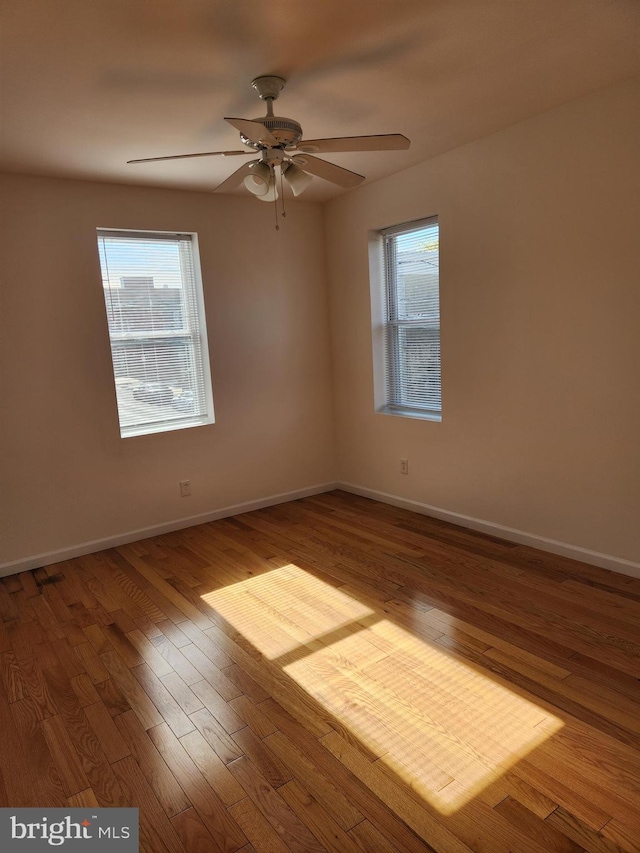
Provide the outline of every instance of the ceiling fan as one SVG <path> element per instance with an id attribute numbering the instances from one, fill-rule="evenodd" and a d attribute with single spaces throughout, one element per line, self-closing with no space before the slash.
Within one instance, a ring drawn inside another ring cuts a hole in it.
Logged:
<path id="1" fill-rule="evenodd" d="M 223 191 L 235 188 L 242 182 L 250 192 L 262 201 L 275 201 L 278 197 L 275 168 L 281 167 L 281 190 L 283 177 L 295 196 L 303 192 L 314 175 L 343 187 L 353 187 L 365 180 L 364 176 L 313 156 L 318 153 L 375 151 L 408 149 L 411 140 L 400 134 L 391 134 L 302 140 L 302 126 L 294 119 L 274 115 L 273 104 L 284 87 L 286 80 L 277 76 L 258 76 L 251 84 L 262 100 L 266 101 L 267 115 L 258 119 L 224 118 L 227 122 L 239 131 L 242 143 L 252 150 L 217 151 L 131 160 L 127 163 L 142 163 L 210 156 L 235 156 L 259 152 L 260 157 L 244 164 L 213 191 Z"/>

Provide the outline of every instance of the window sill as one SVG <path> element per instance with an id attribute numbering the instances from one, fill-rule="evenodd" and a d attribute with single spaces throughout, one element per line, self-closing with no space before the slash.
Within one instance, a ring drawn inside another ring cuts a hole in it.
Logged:
<path id="1" fill-rule="evenodd" d="M 442 413 L 426 410 L 419 410 L 408 408 L 386 406 L 375 411 L 378 414 L 389 415 L 422 420 L 426 420 L 438 423 L 442 421 Z"/>
<path id="2" fill-rule="evenodd" d="M 201 426 L 214 423 L 213 417 L 208 416 L 203 418 L 188 420 L 177 420 L 161 424 L 149 425 L 142 425 L 138 427 L 129 427 L 121 428 L 121 438 L 124 439 L 170 432 Z"/>

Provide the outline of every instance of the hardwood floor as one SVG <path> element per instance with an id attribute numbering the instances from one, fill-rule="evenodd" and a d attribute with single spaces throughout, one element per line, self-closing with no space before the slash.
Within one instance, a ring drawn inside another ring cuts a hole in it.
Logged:
<path id="1" fill-rule="evenodd" d="M 461 853 L 605 853 L 640 850 L 640 581 L 340 492 L 334 492 L 204 525 L 6 578 L 0 584 L 0 806 L 139 806 L 142 851 L 233 851 L 367 853 L 378 851 Z"/>

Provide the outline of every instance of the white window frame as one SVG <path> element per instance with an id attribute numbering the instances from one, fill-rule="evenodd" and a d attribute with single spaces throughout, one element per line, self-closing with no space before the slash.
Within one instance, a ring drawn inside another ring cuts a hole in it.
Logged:
<path id="1" fill-rule="evenodd" d="M 209 360 L 209 353 L 202 280 L 199 257 L 198 237 L 196 232 L 169 232 L 103 228 L 97 228 L 97 234 L 107 325 L 109 326 L 109 310 L 104 275 L 104 260 L 102 239 L 116 238 L 170 241 L 188 243 L 190 247 L 190 273 L 182 278 L 183 306 L 186 328 L 178 330 L 153 331 L 154 340 L 182 340 L 188 344 L 192 363 L 192 382 L 199 389 L 193 413 L 172 413 L 170 417 L 163 417 L 161 411 L 153 412 L 149 406 L 149 419 L 132 424 L 123 423 L 123 410 L 118 399 L 118 414 L 121 438 L 149 435 L 215 423 Z M 117 387 L 114 345 L 123 341 L 140 342 L 149 341 L 149 333 L 117 332 L 109 328 L 114 383 Z"/>
<path id="2" fill-rule="evenodd" d="M 441 354 L 438 360 L 437 371 L 431 378 L 438 389 L 437 405 L 418 405 L 403 398 L 401 377 L 403 365 L 401 348 L 398 343 L 401 330 L 411 328 L 422 328 L 436 334 L 440 346 L 440 312 L 438 311 L 437 322 L 433 319 L 398 317 L 397 267 L 395 261 L 395 239 L 400 235 L 409 234 L 427 228 L 439 227 L 437 215 L 426 218 L 382 229 L 371 233 L 370 254 L 373 337 L 375 410 L 380 413 L 429 420 L 438 422 L 442 420 L 441 381 Z"/>

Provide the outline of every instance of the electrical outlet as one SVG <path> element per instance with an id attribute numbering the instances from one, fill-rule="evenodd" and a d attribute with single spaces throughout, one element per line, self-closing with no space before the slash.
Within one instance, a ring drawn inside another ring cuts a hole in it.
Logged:
<path id="1" fill-rule="evenodd" d="M 401 458 L 400 461 L 400 472 L 405 475 L 409 473 L 408 461 L 409 460 L 405 458 Z"/>
<path id="2" fill-rule="evenodd" d="M 191 495 L 191 480 L 184 480 L 179 482 L 180 491 L 181 497 L 186 497 Z"/>

